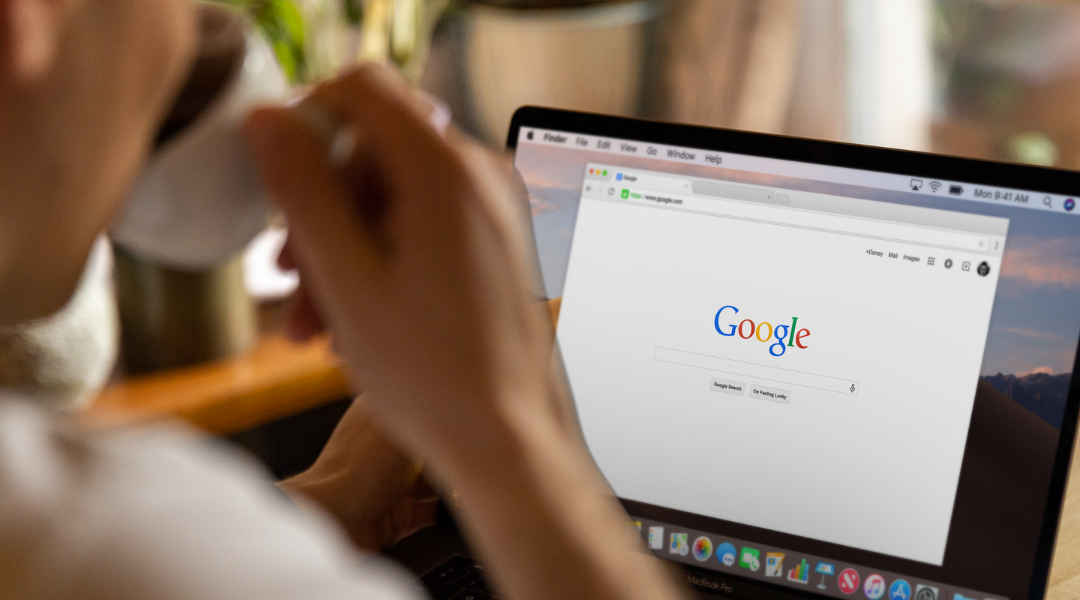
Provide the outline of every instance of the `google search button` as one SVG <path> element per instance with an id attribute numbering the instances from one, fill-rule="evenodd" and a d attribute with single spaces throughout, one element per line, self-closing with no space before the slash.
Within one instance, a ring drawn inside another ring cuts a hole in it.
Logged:
<path id="1" fill-rule="evenodd" d="M 745 384 L 741 382 L 737 382 L 716 378 L 712 378 L 710 388 L 712 391 L 724 393 L 741 396 L 745 394 Z"/>

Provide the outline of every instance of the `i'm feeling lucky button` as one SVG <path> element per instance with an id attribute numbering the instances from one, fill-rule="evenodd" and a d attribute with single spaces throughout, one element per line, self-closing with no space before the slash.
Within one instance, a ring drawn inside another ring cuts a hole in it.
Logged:
<path id="1" fill-rule="evenodd" d="M 750 397 L 752 398 L 770 401 L 779 403 L 788 404 L 790 399 L 790 391 L 764 387 L 756 385 L 752 385 L 750 391 Z"/>

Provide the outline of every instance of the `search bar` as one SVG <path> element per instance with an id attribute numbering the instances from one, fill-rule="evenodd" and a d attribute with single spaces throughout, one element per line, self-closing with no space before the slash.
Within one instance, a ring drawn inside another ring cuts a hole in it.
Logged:
<path id="1" fill-rule="evenodd" d="M 664 362 L 724 373 L 728 375 L 742 377 L 755 381 L 793 385 L 841 394 L 847 396 L 858 396 L 860 385 L 857 381 L 730 359 L 702 354 L 677 350 L 657 346 L 654 353 L 654 360 Z"/>
<path id="2" fill-rule="evenodd" d="M 654 206 L 662 205 L 683 210 L 691 210 L 721 216 L 758 221 L 773 224 L 807 228 L 830 232 L 980 252 L 989 252 L 990 242 L 987 236 L 910 225 L 864 218 L 849 217 L 827 213 L 770 206 L 757 202 L 739 202 L 715 198 L 694 197 L 673 192 L 659 193 L 623 182 L 622 200 L 633 203 Z"/>

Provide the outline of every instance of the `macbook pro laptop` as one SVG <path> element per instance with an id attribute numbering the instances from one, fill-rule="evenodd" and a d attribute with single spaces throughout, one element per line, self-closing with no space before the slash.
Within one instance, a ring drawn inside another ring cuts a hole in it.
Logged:
<path id="1" fill-rule="evenodd" d="M 884 149 L 525 107 L 513 118 L 508 143 L 528 189 L 545 295 L 560 304 L 556 341 L 589 450 L 655 556 L 685 567 L 686 584 L 704 596 L 742 599 L 855 598 L 862 600 L 1015 600 L 1045 595 L 1077 423 L 1077 392 L 1072 383 L 1080 328 L 1080 173 Z M 425 580 L 435 596 L 485 598 L 482 572 L 462 550 L 429 572 Z"/>

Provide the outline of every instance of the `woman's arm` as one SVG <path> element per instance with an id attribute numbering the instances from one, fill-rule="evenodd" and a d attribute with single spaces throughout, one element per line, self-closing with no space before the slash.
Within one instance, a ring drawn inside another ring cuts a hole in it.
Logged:
<path id="1" fill-rule="evenodd" d="M 513 203 L 514 190 L 488 154 L 453 132 L 445 138 L 428 125 L 424 107 L 393 72 L 368 65 L 316 90 L 313 100 L 352 128 L 359 142 L 349 163 L 332 167 L 326 146 L 291 109 L 264 110 L 251 117 L 248 134 L 263 175 L 290 222 L 290 247 L 320 318 L 330 327 L 354 382 L 363 382 L 367 405 L 395 440 L 423 457 L 439 484 L 458 493 L 463 524 L 500 589 L 511 598 L 663 599 L 681 596 L 661 566 L 631 534 L 627 518 L 561 410 L 564 395 L 550 372 L 551 328 L 530 298 L 524 208 Z"/>

